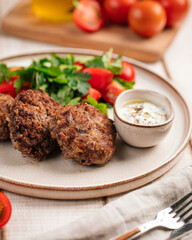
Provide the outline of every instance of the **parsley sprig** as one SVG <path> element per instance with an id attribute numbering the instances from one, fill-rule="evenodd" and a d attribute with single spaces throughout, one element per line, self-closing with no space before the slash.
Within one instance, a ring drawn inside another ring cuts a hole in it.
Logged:
<path id="1" fill-rule="evenodd" d="M 79 66 L 74 65 L 75 61 L 74 60 L 74 56 L 70 54 L 65 57 L 60 57 L 55 54 L 52 54 L 50 59 L 46 58 L 35 61 L 27 68 L 23 68 L 14 72 L 15 75 L 19 75 L 18 79 L 15 81 L 14 86 L 17 92 L 19 92 L 26 82 L 30 82 L 30 89 L 42 89 L 47 92 L 48 92 L 51 97 L 56 101 L 57 101 L 63 105 L 69 105 L 67 104 L 76 105 L 81 99 L 81 97 L 88 93 L 88 89 L 91 87 L 88 81 L 91 77 L 88 73 L 78 72 Z"/>
<path id="2" fill-rule="evenodd" d="M 71 105 L 75 105 L 82 100 L 82 96 L 86 95 L 90 87 L 91 87 L 88 81 L 91 77 L 88 73 L 84 73 L 80 71 L 81 66 L 75 64 L 76 59 L 75 59 L 73 54 L 69 54 L 61 57 L 54 53 L 48 58 L 43 58 L 37 61 L 33 61 L 31 65 L 25 68 L 23 66 L 19 69 L 14 71 L 10 71 L 10 68 L 5 64 L 0 64 L 0 84 L 4 81 L 10 81 L 12 76 L 19 76 L 14 82 L 14 86 L 17 93 L 24 87 L 26 83 L 30 83 L 30 89 L 41 89 L 48 93 L 54 100 L 65 106 L 69 104 Z M 89 57 L 88 59 L 84 57 L 80 58 L 80 62 L 85 64 L 86 67 L 95 67 L 104 68 L 109 70 L 115 75 L 119 75 L 121 72 L 123 67 L 121 63 L 122 63 L 122 59 L 120 55 L 115 59 L 113 59 L 113 50 L 111 49 L 106 53 L 97 57 Z M 94 106 L 99 109 L 103 113 L 107 113 L 107 108 L 112 107 L 112 105 L 108 104 L 102 99 L 99 100 L 99 102 L 90 96 L 88 96 L 87 99 L 88 103 Z M 116 81 L 120 84 L 126 89 L 130 89 L 133 88 L 133 82 L 126 82 L 119 78 L 114 77 L 114 81 Z"/>

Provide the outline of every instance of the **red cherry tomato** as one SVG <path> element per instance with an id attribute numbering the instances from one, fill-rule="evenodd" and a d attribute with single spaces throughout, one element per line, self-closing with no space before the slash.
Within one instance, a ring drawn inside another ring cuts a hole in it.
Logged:
<path id="1" fill-rule="evenodd" d="M 166 13 L 164 9 L 160 3 L 155 1 L 150 0 L 148 1 L 143 1 L 135 3 L 130 9 L 129 11 L 128 18 L 128 22 L 130 26 L 131 29 L 136 33 L 144 37 L 150 37 L 162 31 L 164 28 L 166 24 Z"/>
<path id="2" fill-rule="evenodd" d="M 122 73 L 116 76 L 122 79 L 127 82 L 133 81 L 134 83 L 135 79 L 135 71 L 132 65 L 126 62 L 122 62 L 122 66 L 124 67 L 121 72 Z"/>
<path id="3" fill-rule="evenodd" d="M 9 95 L 13 97 L 16 97 L 16 93 L 15 89 L 13 85 L 13 82 L 11 81 L 8 82 L 4 81 L 0 84 L 0 93 L 4 93 Z"/>
<path id="4" fill-rule="evenodd" d="M 103 6 L 107 17 L 113 22 L 119 24 L 126 24 L 127 22 L 127 20 L 128 12 L 130 8 L 133 4 L 137 2 L 137 0 L 104 0 Z"/>
<path id="5" fill-rule="evenodd" d="M 114 105 L 115 101 L 119 94 L 123 92 L 126 89 L 120 85 L 120 84 L 115 81 L 113 81 L 105 90 L 103 93 L 103 97 L 105 101 L 113 105 Z"/>
<path id="6" fill-rule="evenodd" d="M 104 12 L 100 4 L 100 3 L 95 0 L 82 0 L 74 11 L 73 14 L 74 21 L 78 27 L 85 31 L 89 32 L 93 32 L 97 31 L 104 25 L 105 19 Z"/>
<path id="7" fill-rule="evenodd" d="M 11 216 L 12 210 L 11 204 L 9 200 L 5 194 L 1 192 L 0 193 L 0 202 L 3 204 L 4 208 L 2 217 L 0 219 L 0 229 L 8 222 Z"/>
<path id="8" fill-rule="evenodd" d="M 106 69 L 94 67 L 90 67 L 92 68 L 86 68 L 82 71 L 85 73 L 89 73 L 92 77 L 87 81 L 90 83 L 91 87 L 96 89 L 102 92 L 112 81 L 113 77 L 113 73 L 110 71 Z"/>
<path id="9" fill-rule="evenodd" d="M 160 2 L 165 9 L 167 17 L 167 24 L 165 24 L 169 27 L 171 27 L 173 26 L 182 20 L 186 15 L 189 9 L 189 1 L 187 0 L 158 0 L 158 2 Z"/>
<path id="10" fill-rule="evenodd" d="M 93 98 L 98 101 L 102 96 L 102 94 L 97 90 L 93 88 L 89 88 L 89 90 L 88 94 L 87 94 L 81 99 L 86 100 L 87 100 L 87 96 L 89 95 Z"/>

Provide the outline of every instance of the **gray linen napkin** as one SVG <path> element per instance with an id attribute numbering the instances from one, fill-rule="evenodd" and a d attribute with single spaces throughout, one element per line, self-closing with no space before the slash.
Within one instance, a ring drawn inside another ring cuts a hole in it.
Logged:
<path id="1" fill-rule="evenodd" d="M 88 214 L 81 218 L 69 224 L 63 226 L 54 230 L 34 237 L 33 240 L 40 240 L 44 239 L 49 240 L 107 240 L 112 239 L 116 236 L 124 233 L 138 226 L 139 225 L 155 218 L 158 211 L 169 206 L 192 190 L 192 166 L 188 166 L 173 174 L 166 178 L 160 179 L 154 183 L 148 185 L 137 190 L 133 191 L 106 205 L 100 209 L 95 211 L 95 213 Z M 170 235 L 171 231 L 159 229 L 155 229 L 138 238 L 140 240 L 162 240 L 167 239 Z M 188 235 L 184 240 L 192 239 L 192 235 Z"/>

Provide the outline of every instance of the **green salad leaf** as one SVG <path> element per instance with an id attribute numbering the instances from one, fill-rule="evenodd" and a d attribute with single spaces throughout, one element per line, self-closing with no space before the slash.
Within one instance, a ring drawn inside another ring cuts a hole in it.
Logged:
<path id="1" fill-rule="evenodd" d="M 113 50 L 111 49 L 106 53 L 102 54 L 101 56 L 95 57 L 80 57 L 75 59 L 73 54 L 70 54 L 62 56 L 54 53 L 48 58 L 43 58 L 36 61 L 32 61 L 31 65 L 27 67 L 22 67 L 14 71 L 10 70 L 10 68 L 6 64 L 2 63 L 0 65 L 0 84 L 3 81 L 10 81 L 12 76 L 19 76 L 14 82 L 14 86 L 17 93 L 23 88 L 30 84 L 30 89 L 41 89 L 48 93 L 54 100 L 65 106 L 69 104 L 75 106 L 78 102 L 82 101 L 82 97 L 88 94 L 89 91 L 90 85 L 88 81 L 92 76 L 87 73 L 81 72 L 81 66 L 75 63 L 78 61 L 81 63 L 85 64 L 86 67 L 95 67 L 102 68 L 106 69 L 110 71 L 115 75 L 119 75 L 123 69 L 122 62 L 122 57 L 119 55 L 115 60 L 113 57 Z M 107 114 L 107 108 L 112 108 L 113 106 L 101 99 L 97 101 L 89 95 L 87 97 L 88 103 L 96 107 L 103 113 Z M 127 82 L 117 77 L 112 80 L 119 82 L 125 89 L 132 89 L 134 85 L 134 82 Z"/>
<path id="2" fill-rule="evenodd" d="M 112 73 L 116 75 L 120 74 L 120 73 L 123 68 L 122 64 L 121 66 L 122 58 L 120 54 L 118 57 L 119 58 L 113 59 L 113 49 L 111 49 L 106 53 L 105 53 L 102 55 L 94 58 L 85 62 L 86 67 L 95 67 L 104 68 L 111 71 Z"/>
<path id="3" fill-rule="evenodd" d="M 9 80 L 9 69 L 6 64 L 2 64 L 4 63 L 0 64 L 0 82 L 1 84 L 4 79 L 6 81 Z"/>
<path id="4" fill-rule="evenodd" d="M 104 103 L 100 103 L 93 98 L 89 95 L 87 97 L 88 103 L 100 110 L 101 113 L 105 113 L 108 117 L 107 105 Z"/>
<path id="5" fill-rule="evenodd" d="M 88 73 L 78 72 L 79 66 L 74 65 L 75 61 L 74 56 L 70 54 L 64 57 L 60 57 L 55 54 L 52 54 L 50 59 L 46 58 L 41 59 L 38 61 L 33 61 L 31 65 L 27 68 L 23 68 L 15 71 L 11 74 L 15 75 L 19 75 L 18 79 L 14 82 L 14 86 L 17 92 L 19 92 L 26 82 L 30 82 L 30 87 L 33 89 L 42 89 L 47 92 L 48 92 L 50 96 L 63 105 L 72 104 L 74 105 L 81 100 L 81 97 L 88 93 L 90 86 L 88 80 L 92 77 Z"/>
<path id="6" fill-rule="evenodd" d="M 132 89 L 135 83 L 135 82 L 132 81 L 128 82 L 124 81 L 119 78 L 114 78 L 114 81 L 118 82 L 119 84 L 123 86 L 126 90 L 131 89 Z"/>

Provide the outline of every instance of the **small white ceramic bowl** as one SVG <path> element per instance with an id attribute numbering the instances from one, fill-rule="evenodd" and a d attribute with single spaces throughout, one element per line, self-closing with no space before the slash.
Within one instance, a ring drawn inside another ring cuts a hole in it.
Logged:
<path id="1" fill-rule="evenodd" d="M 162 141 L 169 131 L 172 125 L 174 117 L 174 111 L 170 101 L 163 95 L 157 92 L 149 90 L 143 90 L 136 89 L 132 90 L 127 90 L 121 93 L 117 98 L 114 105 L 114 120 L 117 131 L 120 137 L 128 144 L 132 146 L 141 148 L 150 147 L 154 146 L 158 144 Z M 160 124 L 152 125 L 141 125 L 129 122 L 121 118 L 119 113 L 121 108 L 128 102 L 135 99 L 142 99 L 150 102 L 160 107 L 165 111 L 167 119 L 166 121 Z"/>

